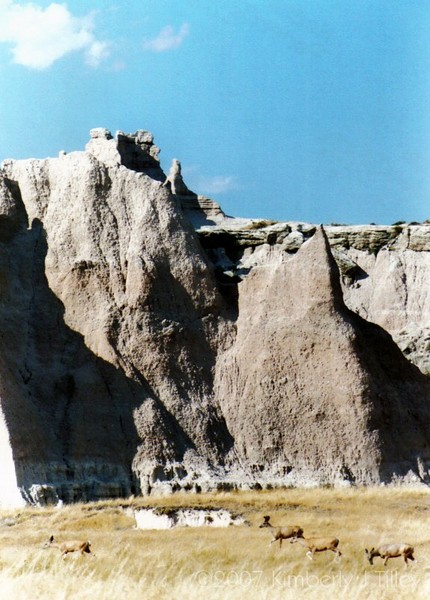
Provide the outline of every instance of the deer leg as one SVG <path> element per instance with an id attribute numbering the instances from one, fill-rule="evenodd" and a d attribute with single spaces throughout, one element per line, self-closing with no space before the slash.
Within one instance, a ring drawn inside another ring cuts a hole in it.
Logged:
<path id="1" fill-rule="evenodd" d="M 310 550 L 308 550 L 308 552 L 306 554 L 310 560 L 313 560 L 313 552 Z"/>
<path id="2" fill-rule="evenodd" d="M 337 562 L 339 562 L 341 558 L 342 554 L 337 548 L 330 548 L 335 554 L 336 555 L 334 559 Z"/>

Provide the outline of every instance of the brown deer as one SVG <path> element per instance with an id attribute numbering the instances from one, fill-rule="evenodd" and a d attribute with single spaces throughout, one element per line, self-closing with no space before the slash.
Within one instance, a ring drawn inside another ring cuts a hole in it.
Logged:
<path id="1" fill-rule="evenodd" d="M 408 559 L 414 561 L 415 559 L 413 555 L 414 549 L 411 545 L 403 543 L 399 544 L 391 543 L 393 544 L 385 544 L 379 545 L 376 549 L 372 547 L 370 550 L 364 549 L 370 564 L 373 565 L 373 557 L 381 557 L 384 561 L 384 567 L 385 567 L 389 558 L 393 558 L 403 556 L 406 568 L 408 565 Z"/>
<path id="2" fill-rule="evenodd" d="M 308 552 L 306 554 L 310 560 L 313 560 L 315 553 L 330 550 L 336 554 L 339 560 L 343 554 L 338 550 L 339 539 L 335 537 L 317 538 L 318 537 L 306 538 L 297 536 L 292 539 L 290 543 L 298 543 L 307 548 L 308 548 Z"/>
<path id="3" fill-rule="evenodd" d="M 303 529 L 297 525 L 291 526 L 283 526 L 275 527 L 271 525 L 270 520 L 270 516 L 264 516 L 263 519 L 264 519 L 263 523 L 258 528 L 267 528 L 271 531 L 273 538 L 269 544 L 269 546 L 273 543 L 279 541 L 281 549 L 283 540 L 295 537 L 299 538 L 303 536 Z"/>
<path id="4" fill-rule="evenodd" d="M 47 548 L 54 547 L 59 549 L 62 557 L 63 561 L 68 553 L 79 552 L 83 555 L 85 554 L 83 553 L 95 555 L 91 553 L 91 542 L 89 541 L 77 540 L 61 542 L 61 543 L 56 542 L 52 534 L 49 540 L 43 544 L 42 548 Z"/>

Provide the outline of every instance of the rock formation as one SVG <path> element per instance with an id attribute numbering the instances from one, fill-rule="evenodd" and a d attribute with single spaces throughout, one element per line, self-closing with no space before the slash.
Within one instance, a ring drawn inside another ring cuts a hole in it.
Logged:
<path id="1" fill-rule="evenodd" d="M 70 501 L 181 489 L 197 490 L 271 485 L 428 480 L 430 461 L 430 385 L 426 376 L 404 356 L 385 329 L 398 332 L 403 352 L 410 341 L 407 331 L 414 331 L 414 354 L 424 347 L 422 333 L 430 309 L 424 270 L 428 269 L 428 227 L 406 228 L 371 239 L 363 228 L 356 239 L 354 229 L 318 228 L 312 225 L 240 221 L 227 218 L 216 203 L 193 194 L 174 194 L 167 188 L 151 133 L 144 131 L 113 136 L 102 128 L 93 130 L 85 152 L 62 153 L 56 159 L 4 161 L 0 171 L 0 452 L 2 463 L 0 503 L 16 503 L 42 496 Z M 391 287 L 393 301 L 375 288 L 376 279 Z"/>
<path id="2" fill-rule="evenodd" d="M 181 171 L 181 164 L 179 160 L 173 159 L 171 167 L 169 172 L 163 184 L 164 187 L 169 187 L 171 193 L 175 195 L 188 196 L 195 196 L 187 187 L 183 179 Z"/>
<path id="3" fill-rule="evenodd" d="M 402 224 L 390 226 L 325 226 L 331 250 L 340 270 L 345 303 L 350 308 L 366 319 L 380 325 L 391 334 L 408 359 L 419 367 L 423 373 L 430 375 L 430 312 L 430 224 Z M 250 269 L 257 265 L 276 263 L 286 255 L 293 254 L 313 235 L 316 229 L 315 225 L 300 223 L 276 223 L 259 220 L 224 219 L 209 226 L 202 226 L 199 230 L 202 243 L 210 255 L 219 276 L 225 282 L 236 282 L 246 276 Z"/>
<path id="4" fill-rule="evenodd" d="M 388 334 L 380 327 L 364 320 L 345 307 L 338 272 L 323 230 L 319 230 L 287 261 L 254 268 L 240 285 L 236 340 L 234 345 L 225 352 L 218 365 L 217 394 L 237 451 L 262 474 L 269 464 L 276 473 L 285 472 L 292 483 L 305 485 L 311 481 L 322 483 L 346 480 L 372 482 L 389 479 L 393 474 L 405 476 L 414 460 L 427 454 L 430 429 L 429 383 L 419 370 L 404 359 Z"/>

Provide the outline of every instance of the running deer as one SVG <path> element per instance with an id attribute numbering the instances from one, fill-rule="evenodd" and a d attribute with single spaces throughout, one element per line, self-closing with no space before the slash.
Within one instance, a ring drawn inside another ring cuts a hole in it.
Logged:
<path id="1" fill-rule="evenodd" d="M 273 538 L 269 544 L 269 546 L 273 543 L 279 541 L 281 548 L 282 544 L 282 540 L 288 539 L 294 537 L 299 538 L 303 537 L 303 529 L 298 526 L 285 526 L 275 527 L 271 525 L 270 520 L 270 516 L 264 516 L 264 522 L 258 527 L 263 528 L 269 528 L 273 536 Z"/>
<path id="2" fill-rule="evenodd" d="M 52 534 L 49 540 L 43 544 L 42 548 L 47 548 L 54 547 L 59 549 L 62 557 L 64 560 L 68 553 L 79 552 L 83 555 L 85 553 L 95 555 L 91 553 L 91 542 L 89 541 L 77 540 L 61 542 L 61 543 L 56 542 Z"/>
<path id="3" fill-rule="evenodd" d="M 316 538 L 318 537 L 305 538 L 302 536 L 295 536 L 289 543 L 298 543 L 309 549 L 306 554 L 310 560 L 313 560 L 315 553 L 324 551 L 329 550 L 335 553 L 340 561 L 342 554 L 338 549 L 339 539 L 335 537 Z"/>
<path id="4" fill-rule="evenodd" d="M 391 543 L 393 544 L 387 544 L 379 545 L 376 549 L 372 547 L 370 550 L 364 549 L 370 564 L 373 565 L 373 557 L 381 557 L 384 561 L 384 567 L 385 567 L 389 558 L 393 558 L 403 556 L 406 568 L 408 565 L 408 559 L 414 561 L 415 559 L 413 555 L 414 549 L 411 545 L 403 543 L 399 544 Z"/>

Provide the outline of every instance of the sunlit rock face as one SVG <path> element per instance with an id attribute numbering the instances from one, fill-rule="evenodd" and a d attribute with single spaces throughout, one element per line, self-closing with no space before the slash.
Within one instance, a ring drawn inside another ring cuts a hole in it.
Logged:
<path id="1" fill-rule="evenodd" d="M 365 225 L 357 226 L 330 225 L 325 228 L 331 251 L 339 267 L 344 299 L 347 306 L 365 319 L 380 325 L 390 333 L 409 361 L 418 366 L 423 373 L 430 376 L 430 224 L 403 224 L 388 226 Z M 231 284 L 245 278 L 254 266 L 278 264 L 297 252 L 304 242 L 314 235 L 317 226 L 304 223 L 276 223 L 259 219 L 225 219 L 200 227 L 199 232 L 202 243 L 207 250 L 223 282 Z"/>
<path id="2" fill-rule="evenodd" d="M 429 424 L 429 384 L 417 368 L 407 362 L 388 334 L 382 328 L 365 321 L 346 307 L 343 301 L 338 270 L 324 232 L 320 230 L 286 261 L 253 268 L 248 276 L 239 286 L 239 301 L 236 340 L 217 364 L 217 392 L 226 421 L 242 459 L 261 468 L 270 464 L 284 470 L 292 483 L 304 485 L 309 477 L 320 483 L 344 480 L 375 482 L 389 477 L 395 472 L 405 476 L 417 457 L 428 456 Z M 404 453 L 405 447 L 409 448 L 409 460 Z"/>
<path id="3" fill-rule="evenodd" d="M 212 373 L 218 347 L 228 342 L 232 325 L 220 315 L 226 308 L 199 242 L 175 198 L 162 185 L 161 167 L 154 180 L 154 158 L 150 155 L 150 174 L 145 173 L 143 158 L 138 171 L 110 160 L 105 164 L 88 150 L 45 160 L 9 161 L 2 167 L 9 208 L 12 196 L 17 210 L 8 209 L 5 218 L 13 219 L 15 234 L 3 247 L 1 260 L 2 296 L 0 308 L 5 379 L 11 379 L 21 407 L 19 412 L 12 400 L 4 407 L 20 485 L 27 489 L 34 483 L 54 484 L 63 500 L 112 496 L 125 496 L 182 473 L 184 460 L 189 471 L 194 463 L 219 463 L 231 441 L 222 417 L 212 401 Z M 113 155 L 112 140 L 108 137 L 97 139 L 99 158 Z M 9 410 L 20 414 L 9 423 Z M 171 473 L 165 465 L 172 464 L 176 470 Z M 137 156 L 144 152 L 138 144 Z"/>
<path id="4" fill-rule="evenodd" d="M 8 430 L 4 417 L 1 410 L 0 415 L 0 449 L 1 471 L 0 506 L 5 507 L 13 507 L 25 505 L 24 499 L 20 491 L 17 480 L 15 463 Z"/>
<path id="5" fill-rule="evenodd" d="M 307 224 L 286 229 L 274 223 L 268 238 L 264 226 L 227 232 L 232 223 L 215 203 L 197 196 L 173 194 L 166 181 L 151 134 L 143 130 L 130 134 L 93 130 L 85 152 L 62 153 L 57 159 L 4 161 L 0 173 L 0 406 L 0 448 L 2 503 L 32 499 L 31 490 L 48 490 L 63 502 L 185 489 L 194 491 L 272 485 L 387 481 L 405 478 L 426 479 L 428 472 L 429 381 L 405 359 L 388 334 L 345 308 L 341 284 L 349 307 L 361 314 L 370 303 L 369 292 L 351 295 L 357 281 L 347 282 L 335 264 L 325 232 Z M 252 245 L 246 243 L 247 235 L 255 234 Z M 410 326 L 407 315 L 401 327 Z M 209 229 L 196 231 L 193 224 Z"/>

